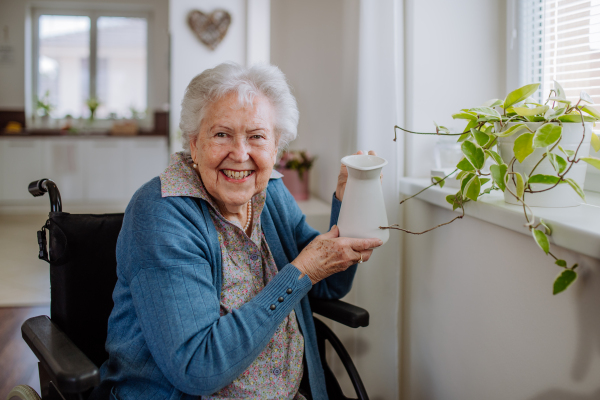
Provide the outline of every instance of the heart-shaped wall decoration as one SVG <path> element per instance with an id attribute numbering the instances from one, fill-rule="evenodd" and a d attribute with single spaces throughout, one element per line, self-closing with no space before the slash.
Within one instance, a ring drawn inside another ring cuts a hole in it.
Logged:
<path id="1" fill-rule="evenodd" d="M 202 43 L 209 47 L 211 50 L 215 50 L 226 35 L 231 22 L 231 15 L 226 10 L 218 9 L 209 14 L 204 13 L 198 10 L 193 10 L 189 12 L 187 20 L 190 27 Z"/>

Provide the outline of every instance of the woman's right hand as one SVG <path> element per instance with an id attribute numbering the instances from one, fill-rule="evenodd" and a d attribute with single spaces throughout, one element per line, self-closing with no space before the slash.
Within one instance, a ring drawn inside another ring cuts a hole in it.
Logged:
<path id="1" fill-rule="evenodd" d="M 296 268 L 302 272 L 302 276 L 306 275 L 310 278 L 313 285 L 331 275 L 345 270 L 352 265 L 360 261 L 362 256 L 362 261 L 367 261 L 370 257 L 374 248 L 382 245 L 382 241 L 376 238 L 368 239 L 359 239 L 339 237 L 339 231 L 337 226 L 333 226 L 328 233 L 317 236 L 310 244 L 306 246 L 298 256 L 292 263 Z"/>

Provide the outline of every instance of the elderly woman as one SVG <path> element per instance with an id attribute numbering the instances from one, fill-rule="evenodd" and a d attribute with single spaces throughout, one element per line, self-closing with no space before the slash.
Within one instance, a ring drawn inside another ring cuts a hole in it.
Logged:
<path id="1" fill-rule="evenodd" d="M 240 399 L 327 399 L 324 376 L 317 349 L 315 332 L 307 295 L 332 299 L 343 297 L 349 290 L 359 261 L 368 261 L 374 247 L 381 245 L 380 240 L 340 238 L 335 225 L 323 236 L 306 224 L 305 218 L 273 169 L 278 151 L 295 138 L 298 118 L 296 102 L 280 70 L 272 66 L 243 67 L 232 64 L 222 64 L 195 77 L 189 84 L 182 103 L 181 124 L 186 152 L 174 154 L 169 168 L 137 191 L 127 208 L 117 247 L 118 279 L 113 296 L 114 308 L 110 317 L 106 347 L 110 357 L 101 368 L 102 383 L 91 396 L 97 399 Z M 331 224 L 336 224 L 348 174 L 342 167 L 332 205 Z"/>

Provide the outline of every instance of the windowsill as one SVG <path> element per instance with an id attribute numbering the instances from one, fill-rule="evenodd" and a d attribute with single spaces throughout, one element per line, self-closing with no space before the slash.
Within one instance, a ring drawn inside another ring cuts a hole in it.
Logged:
<path id="1" fill-rule="evenodd" d="M 532 208 L 537 219 L 541 218 L 551 226 L 553 232 L 550 238 L 551 243 L 580 253 L 589 256 L 600 259 L 600 197 L 600 193 L 592 192 L 586 192 L 587 203 L 578 207 L 560 208 Z M 502 192 L 497 191 L 481 197 L 477 202 L 468 202 L 465 206 L 465 215 L 479 219 L 523 234 L 531 235 L 524 226 L 525 221 L 522 207 L 505 203 Z M 445 197 L 450 194 L 455 194 L 457 189 L 433 187 L 415 197 L 417 198 L 446 209 L 451 210 L 451 205 L 445 201 Z M 431 184 L 430 180 L 425 178 L 409 178 L 405 177 L 400 179 L 400 194 L 409 196 L 423 189 Z M 460 209 L 454 212 L 460 213 Z"/>

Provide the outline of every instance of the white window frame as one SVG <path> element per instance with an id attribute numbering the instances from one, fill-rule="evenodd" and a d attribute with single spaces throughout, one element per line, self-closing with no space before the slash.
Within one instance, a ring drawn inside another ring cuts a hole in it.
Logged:
<path id="1" fill-rule="evenodd" d="M 526 84 L 534 82 L 523 82 L 522 74 L 520 70 L 521 66 L 520 58 L 522 53 L 520 47 L 520 39 L 521 32 L 519 32 L 520 27 L 519 20 L 520 17 L 518 0 L 507 0 L 506 5 L 507 26 L 506 43 L 506 93 Z M 600 171 L 593 167 L 588 166 L 585 182 L 585 191 L 600 192 Z"/>
<path id="2" fill-rule="evenodd" d="M 152 13 L 147 10 L 115 4 L 100 5 L 75 3 L 67 6 L 63 5 L 36 7 L 31 7 L 31 55 L 30 70 L 26 72 L 26 78 L 30 83 L 30 90 L 27 97 L 26 117 L 32 120 L 35 109 L 34 103 L 37 96 L 39 68 L 39 19 L 41 15 L 52 15 L 85 16 L 90 17 L 90 26 L 89 91 L 90 97 L 96 97 L 97 61 L 97 21 L 99 17 L 120 17 L 143 18 L 147 21 L 146 28 L 146 106 L 149 111 L 141 122 L 142 127 L 150 127 L 152 123 L 152 113 L 150 101 L 152 96 L 150 83 L 153 79 L 150 64 L 152 57 L 152 41 L 153 24 Z M 110 127 L 110 119 L 97 119 L 93 122 L 95 127 Z"/>

